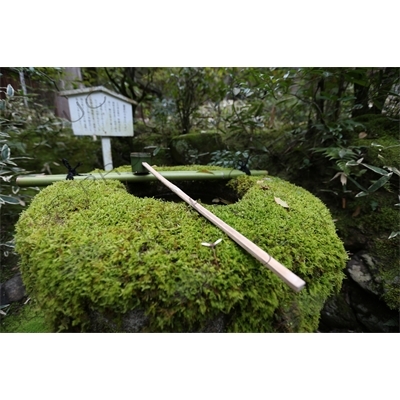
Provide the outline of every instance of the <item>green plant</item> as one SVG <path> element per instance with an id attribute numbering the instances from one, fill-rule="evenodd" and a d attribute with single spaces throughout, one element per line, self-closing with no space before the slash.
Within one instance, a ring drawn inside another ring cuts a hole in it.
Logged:
<path id="1" fill-rule="evenodd" d="M 365 169 L 358 171 L 352 171 L 350 167 L 352 162 L 361 156 L 362 152 L 360 147 L 352 146 L 347 147 L 333 147 L 315 148 L 313 149 L 314 153 L 320 153 L 329 160 L 335 161 L 334 169 L 339 171 L 331 179 L 331 181 L 339 177 L 342 187 L 344 193 L 351 193 L 351 191 L 347 190 L 347 186 L 348 180 L 352 182 L 359 187 L 360 187 L 356 180 L 351 177 L 351 174 L 355 176 L 359 177 L 367 171 Z"/>
<path id="2" fill-rule="evenodd" d="M 249 156 L 249 152 L 244 151 L 244 152 L 240 151 L 222 150 L 218 150 L 211 153 L 211 160 L 208 165 L 213 165 L 222 167 L 227 168 L 239 168 L 242 163 L 246 163 L 247 167 L 251 167 L 251 160 Z"/>
<path id="3" fill-rule="evenodd" d="M 26 159 L 26 157 L 11 157 L 11 146 L 15 145 L 12 135 L 15 126 L 9 116 L 10 112 L 10 104 L 14 98 L 15 91 L 11 85 L 7 85 L 7 87 L 0 87 L 0 91 L 5 93 L 6 99 L 0 101 L 0 190 L 0 210 L 2 218 L 1 224 L 0 249 L 1 250 L 0 259 L 7 258 L 14 248 L 14 243 L 12 235 L 12 226 L 15 222 L 17 216 L 21 210 L 21 206 L 25 206 L 27 198 L 20 194 L 20 189 L 15 183 L 15 177 L 27 171 L 18 166 L 16 160 Z M 15 100 L 20 102 L 20 99 Z"/>
<path id="4" fill-rule="evenodd" d="M 0 207 L 5 204 L 18 204 L 25 205 L 25 202 L 17 194 L 20 188 L 13 186 L 13 178 L 18 174 L 24 171 L 23 169 L 19 168 L 15 162 L 17 158 L 11 158 L 11 150 L 9 146 L 10 142 L 10 135 L 8 132 L 13 129 L 12 124 L 5 114 L 7 109 L 7 106 L 10 100 L 14 95 L 14 90 L 10 84 L 5 88 L 0 87 L 0 91 L 5 89 L 4 93 L 7 95 L 6 100 L 0 100 L 1 107 L 0 108 L 0 144 L 2 144 L 0 155 L 0 178 L 2 181 L 2 185 L 0 185 Z"/>

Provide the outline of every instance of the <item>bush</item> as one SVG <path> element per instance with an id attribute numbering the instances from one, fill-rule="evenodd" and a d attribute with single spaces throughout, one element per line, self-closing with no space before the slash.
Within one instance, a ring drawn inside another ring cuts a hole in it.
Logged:
<path id="1" fill-rule="evenodd" d="M 275 275 L 232 241 L 216 227 L 184 203 L 166 202 L 152 198 L 139 198 L 129 194 L 120 182 L 103 180 L 93 181 L 66 181 L 55 183 L 41 191 L 17 223 L 16 248 L 21 257 L 21 270 L 27 289 L 37 298 L 55 330 L 95 330 L 91 317 L 95 312 L 106 316 L 122 331 L 121 318 L 131 310 L 143 310 L 148 319 L 141 331 L 162 332 L 201 331 L 208 322 L 222 314 L 227 318 L 226 330 L 230 332 L 309 332 L 317 330 L 320 311 L 327 297 L 340 289 L 347 255 L 337 235 L 329 212 L 321 202 L 305 190 L 277 178 L 261 178 L 244 176 L 229 183 L 241 198 L 237 203 L 224 206 L 206 206 L 213 212 L 300 276 L 308 285 L 299 293 L 295 293 Z M 216 241 L 219 237 L 223 239 L 213 251 L 200 243 Z M 276 203 L 274 196 L 288 202 L 289 210 Z"/>

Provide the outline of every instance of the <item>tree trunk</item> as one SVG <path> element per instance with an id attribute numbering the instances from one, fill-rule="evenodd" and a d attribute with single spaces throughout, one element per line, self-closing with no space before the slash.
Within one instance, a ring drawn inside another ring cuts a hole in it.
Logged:
<path id="1" fill-rule="evenodd" d="M 373 97 L 372 102 L 373 100 L 373 105 L 371 109 L 371 113 L 376 114 L 381 114 L 384 107 L 385 102 L 389 94 L 389 92 L 392 88 L 395 82 L 399 80 L 399 74 L 400 68 L 388 67 L 380 70 L 378 75 L 378 79 L 376 91 L 377 91 L 376 96 Z"/>
<path id="2" fill-rule="evenodd" d="M 370 114 L 371 112 L 369 108 L 369 91 L 370 85 L 366 86 L 358 84 L 359 83 L 354 83 L 354 95 L 356 98 L 354 102 L 354 105 L 358 107 L 352 110 L 352 117 L 355 117 L 366 114 Z"/>
<path id="3" fill-rule="evenodd" d="M 81 83 L 82 77 L 80 67 L 67 67 L 63 69 L 65 70 L 63 78 L 60 80 L 59 85 L 60 89 L 63 90 L 73 89 L 73 83 L 80 82 L 77 87 L 81 88 L 85 86 Z M 71 120 L 68 102 L 67 98 L 58 96 L 57 92 L 55 98 L 56 112 L 56 116 L 64 118 Z"/>

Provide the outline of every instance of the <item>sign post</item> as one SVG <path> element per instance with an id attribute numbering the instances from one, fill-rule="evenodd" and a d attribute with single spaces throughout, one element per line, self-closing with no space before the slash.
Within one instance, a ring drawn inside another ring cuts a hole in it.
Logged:
<path id="1" fill-rule="evenodd" d="M 111 150 L 111 137 L 133 137 L 134 133 L 133 127 L 132 104 L 137 104 L 135 101 L 126 97 L 111 91 L 106 88 L 99 86 L 100 87 L 85 88 L 62 91 L 59 95 L 67 97 L 70 111 L 72 127 L 74 134 L 78 136 L 100 136 L 102 141 L 102 146 L 104 169 L 108 171 L 113 169 Z"/>

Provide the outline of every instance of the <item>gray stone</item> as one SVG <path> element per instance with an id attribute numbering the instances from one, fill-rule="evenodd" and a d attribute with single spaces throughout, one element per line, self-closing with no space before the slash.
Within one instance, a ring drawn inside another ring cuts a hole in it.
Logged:
<path id="1" fill-rule="evenodd" d="M 149 318 L 140 308 L 126 312 L 122 317 L 119 324 L 114 321 L 113 316 L 93 310 L 90 313 L 90 332 L 116 332 L 139 333 L 147 330 L 145 329 L 149 322 Z M 200 333 L 223 333 L 226 329 L 226 322 L 227 316 L 221 313 L 213 319 L 208 320 L 205 324 L 203 328 L 196 332 Z M 195 331 L 190 333 L 196 333 Z"/>
<path id="2" fill-rule="evenodd" d="M 147 325 L 149 318 L 145 315 L 144 311 L 139 309 L 140 310 L 134 310 L 130 311 L 124 315 L 122 322 L 123 331 L 126 332 L 135 333 L 139 332 Z"/>
<path id="3" fill-rule="evenodd" d="M 362 331 L 362 328 L 359 323 L 355 314 L 349 304 L 347 303 L 346 298 L 347 297 L 343 292 L 328 299 L 323 308 L 321 312 L 321 322 L 326 326 L 337 329 L 346 329 L 356 331 Z"/>
<path id="4" fill-rule="evenodd" d="M 1 306 L 9 304 L 8 298 L 5 291 L 4 286 L 1 282 L 0 284 L 0 304 Z"/>
<path id="5" fill-rule="evenodd" d="M 113 315 L 110 315 L 93 310 L 90 313 L 90 331 L 95 332 L 116 332 L 139 333 L 146 326 L 148 322 L 148 318 L 145 314 L 143 310 L 139 309 L 129 311 L 123 315 L 119 324 L 114 320 Z"/>
<path id="6" fill-rule="evenodd" d="M 353 288 L 350 296 L 351 298 L 351 306 L 359 322 L 366 328 L 364 331 L 378 333 L 390 333 L 399 332 L 399 312 L 389 309 L 386 304 L 367 292 L 357 288 Z"/>
<path id="7" fill-rule="evenodd" d="M 1 285 L 1 296 L 0 294 L 1 302 L 2 306 L 3 305 L 3 301 L 7 301 L 4 304 L 7 304 L 12 302 L 16 302 L 22 300 L 26 295 L 25 288 L 22 279 L 21 274 L 17 274 L 12 278 L 7 281 Z"/>
<path id="8" fill-rule="evenodd" d="M 212 320 L 208 321 L 205 326 L 200 332 L 203 333 L 224 333 L 226 329 L 226 318 L 227 318 L 225 314 L 220 313 L 217 317 Z"/>
<path id="9" fill-rule="evenodd" d="M 399 313 L 388 308 L 386 304 L 375 295 L 367 291 L 362 289 L 360 285 L 356 283 L 351 279 L 345 279 L 343 283 L 340 293 L 330 298 L 325 304 L 321 313 L 319 331 L 326 332 L 357 332 L 392 333 L 399 332 Z"/>
<path id="10" fill-rule="evenodd" d="M 353 281 L 357 283 L 361 288 L 375 295 L 379 296 L 382 294 L 381 279 L 380 279 L 376 261 L 372 257 L 365 253 L 361 252 L 353 256 L 347 265 L 347 270 L 349 274 Z"/>

